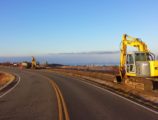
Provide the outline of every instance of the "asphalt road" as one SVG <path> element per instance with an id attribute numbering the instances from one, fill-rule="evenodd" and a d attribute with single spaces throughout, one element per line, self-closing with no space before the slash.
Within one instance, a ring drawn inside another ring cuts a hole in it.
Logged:
<path id="1" fill-rule="evenodd" d="M 58 115 L 57 108 L 56 97 L 51 85 L 45 78 L 37 74 L 33 74 L 30 72 L 23 70 L 15 69 L 9 68 L 11 69 L 0 68 L 0 71 L 6 71 L 11 73 L 18 74 L 20 77 L 20 81 L 18 85 L 12 91 L 1 98 L 0 99 L 0 120 L 57 120 L 57 113 Z"/>
<path id="2" fill-rule="evenodd" d="M 62 93 L 66 103 L 69 114 L 71 120 L 158 120 L 158 115 L 135 104 L 108 92 L 104 90 L 86 83 L 76 78 L 69 77 L 43 70 L 38 71 L 34 70 L 30 70 L 28 71 L 24 70 L 12 69 L 8 69 L 0 68 L 0 70 L 16 73 L 21 77 L 21 81 L 17 87 L 9 93 L 0 99 L 0 120 L 57 120 L 58 116 L 56 95 L 50 84 L 46 78 L 41 76 L 46 76 L 55 82 L 58 86 Z"/>

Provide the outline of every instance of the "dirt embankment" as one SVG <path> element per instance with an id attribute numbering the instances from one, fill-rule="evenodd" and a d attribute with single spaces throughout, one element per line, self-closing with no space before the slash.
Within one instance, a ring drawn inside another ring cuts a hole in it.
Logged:
<path id="1" fill-rule="evenodd" d="M 0 72 L 0 88 L 5 85 L 9 82 L 13 81 L 15 78 L 15 76 L 11 74 L 2 72 Z"/>
<path id="2" fill-rule="evenodd" d="M 120 94 L 125 93 L 124 95 L 126 96 L 127 95 L 132 99 L 138 98 L 136 99 L 142 99 L 148 102 L 150 102 L 154 103 L 153 107 L 157 109 L 158 109 L 158 107 L 155 106 L 158 106 L 158 91 L 150 92 L 145 91 L 136 89 L 131 87 L 124 84 L 120 84 L 114 83 L 115 75 L 107 73 L 99 72 L 86 71 L 65 69 L 52 69 L 50 70 L 58 73 L 61 73 L 67 75 L 73 76 L 75 77 L 79 77 L 85 79 L 89 81 L 91 81 L 103 86 L 106 86 L 113 89 L 114 90 L 115 90 L 120 93 Z"/>

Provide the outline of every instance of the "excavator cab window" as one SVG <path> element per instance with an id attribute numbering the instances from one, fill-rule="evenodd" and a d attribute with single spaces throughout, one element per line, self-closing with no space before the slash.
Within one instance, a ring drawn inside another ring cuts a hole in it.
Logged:
<path id="1" fill-rule="evenodd" d="M 147 54 L 145 53 L 135 53 L 135 61 L 147 61 Z"/>
<path id="2" fill-rule="evenodd" d="M 127 61 L 126 68 L 128 73 L 132 73 L 136 71 L 135 70 L 134 58 L 133 54 L 127 54 Z"/>
<path id="3" fill-rule="evenodd" d="M 154 54 L 150 53 L 143 52 L 145 53 L 142 52 L 140 53 L 135 53 L 135 61 L 150 61 L 155 60 L 155 58 Z"/>
<path id="4" fill-rule="evenodd" d="M 127 64 L 134 64 L 133 54 L 132 56 L 132 54 L 128 54 L 127 57 Z"/>

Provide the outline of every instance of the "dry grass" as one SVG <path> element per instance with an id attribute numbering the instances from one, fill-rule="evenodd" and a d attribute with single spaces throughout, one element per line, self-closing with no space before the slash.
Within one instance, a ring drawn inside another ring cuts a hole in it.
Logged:
<path id="1" fill-rule="evenodd" d="M 0 75 L 0 87 L 4 85 L 10 81 L 14 80 L 15 78 L 16 77 L 8 73 L 5 73 L 1 72 Z"/>

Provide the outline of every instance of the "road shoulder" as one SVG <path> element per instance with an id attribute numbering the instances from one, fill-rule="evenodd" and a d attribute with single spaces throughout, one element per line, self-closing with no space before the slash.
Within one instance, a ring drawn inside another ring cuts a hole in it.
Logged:
<path id="1" fill-rule="evenodd" d="M 16 78 L 15 75 L 8 73 L 4 72 L 0 72 L 0 91 L 1 91 L 11 84 Z"/>

